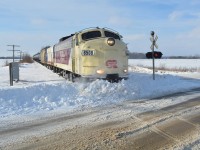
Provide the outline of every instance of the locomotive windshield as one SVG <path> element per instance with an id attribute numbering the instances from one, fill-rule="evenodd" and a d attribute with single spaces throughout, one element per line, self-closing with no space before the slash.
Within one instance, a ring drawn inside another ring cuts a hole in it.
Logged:
<path id="1" fill-rule="evenodd" d="M 88 40 L 97 38 L 102 37 L 101 31 L 88 31 L 90 32 L 86 32 L 81 35 L 83 40 Z M 104 33 L 105 37 L 109 37 L 120 40 L 120 36 L 118 34 L 108 31 L 104 31 Z"/>
<path id="2" fill-rule="evenodd" d="M 104 32 L 106 37 L 111 37 L 115 39 L 119 39 L 120 40 L 119 34 L 118 36 L 117 34 L 107 31 Z"/>
<path id="3" fill-rule="evenodd" d="M 99 31 L 89 31 L 91 32 L 87 32 L 82 34 L 82 38 L 83 40 L 87 40 L 95 38 L 101 37 L 101 32 Z"/>

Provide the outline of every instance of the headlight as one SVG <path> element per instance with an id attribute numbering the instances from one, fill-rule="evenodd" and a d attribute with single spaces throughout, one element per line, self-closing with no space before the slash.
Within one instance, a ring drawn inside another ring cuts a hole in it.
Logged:
<path id="1" fill-rule="evenodd" d="M 99 69 L 100 70 L 95 71 L 99 74 L 104 74 L 104 70 Z"/>
<path id="2" fill-rule="evenodd" d="M 115 39 L 113 38 L 109 38 L 107 39 L 107 43 L 109 46 L 113 46 L 115 43 Z"/>
<path id="3" fill-rule="evenodd" d="M 126 69 L 123 70 L 125 74 L 126 73 L 129 71 Z"/>

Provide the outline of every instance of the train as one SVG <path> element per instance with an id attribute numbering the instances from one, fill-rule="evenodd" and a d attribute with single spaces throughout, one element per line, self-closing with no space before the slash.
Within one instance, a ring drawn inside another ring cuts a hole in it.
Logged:
<path id="1" fill-rule="evenodd" d="M 65 78 L 71 81 L 74 81 L 74 79 L 79 77 L 87 79 L 104 79 L 113 82 L 117 82 L 123 79 L 128 79 L 128 51 L 127 44 L 123 40 L 123 38 L 118 32 L 108 28 L 103 28 L 95 27 L 93 28 L 88 28 L 67 36 L 63 37 L 59 39 L 58 43 L 52 46 L 46 46 L 41 49 L 38 53 L 33 56 L 33 59 L 38 62 L 57 73 L 61 74 Z"/>

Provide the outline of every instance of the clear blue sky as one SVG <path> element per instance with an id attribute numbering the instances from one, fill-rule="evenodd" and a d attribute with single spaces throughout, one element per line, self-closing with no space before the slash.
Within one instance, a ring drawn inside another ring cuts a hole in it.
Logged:
<path id="1" fill-rule="evenodd" d="M 174 55 L 200 55 L 200 0 L 56 0 L 0 0 L 0 56 L 11 56 L 13 53 L 6 51 L 13 48 L 6 46 L 9 44 L 15 44 L 20 45 L 19 49 L 32 55 L 38 52 L 43 46 L 56 44 L 61 37 L 62 37 L 88 27 L 109 27 L 119 32 L 124 37 L 124 41 L 128 43 L 128 47 L 131 52 L 140 52 L 145 53 L 150 50 L 150 31 L 154 30 L 158 37 L 157 43 L 159 47 L 158 51 L 162 51 L 165 56 Z"/>

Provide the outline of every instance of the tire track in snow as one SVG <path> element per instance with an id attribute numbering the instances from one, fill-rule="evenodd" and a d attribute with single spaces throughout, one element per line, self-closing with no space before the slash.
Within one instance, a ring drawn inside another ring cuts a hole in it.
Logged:
<path id="1" fill-rule="evenodd" d="M 176 146 L 193 142 L 198 137 L 200 129 L 199 127 L 200 123 L 200 106 L 200 97 L 194 98 L 184 102 L 163 108 L 159 110 L 145 112 L 137 115 L 133 115 L 125 119 L 121 118 L 117 121 L 104 120 L 96 124 L 90 124 L 83 126 L 77 126 L 77 128 L 67 129 L 67 128 L 61 132 L 53 133 L 49 135 L 41 137 L 37 137 L 27 140 L 22 143 L 15 143 L 15 148 L 18 149 L 65 149 L 66 147 L 69 149 L 141 149 L 149 149 L 170 148 Z M 70 119 L 76 120 L 83 119 L 93 114 L 105 115 L 105 109 L 100 109 L 95 112 L 86 113 L 85 115 L 75 115 L 70 117 L 66 117 L 54 119 L 46 122 L 45 124 L 54 124 L 56 120 L 56 122 L 64 122 Z M 110 111 L 111 115 L 114 112 L 119 110 L 119 107 L 113 107 L 113 111 Z M 29 130 L 40 125 L 39 123 L 32 126 L 27 130 Z M 27 131 L 20 127 L 19 131 L 25 132 Z M 13 133 L 8 130 L 3 134 L 8 134 Z M 13 149 L 12 145 L 5 148 L 9 149 Z M 189 137 L 190 141 L 188 141 L 187 135 L 191 136 Z M 107 109 L 110 110 L 109 106 Z M 122 108 L 124 106 L 119 106 Z M 194 108 L 196 109 L 194 112 Z"/>

